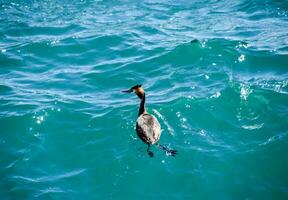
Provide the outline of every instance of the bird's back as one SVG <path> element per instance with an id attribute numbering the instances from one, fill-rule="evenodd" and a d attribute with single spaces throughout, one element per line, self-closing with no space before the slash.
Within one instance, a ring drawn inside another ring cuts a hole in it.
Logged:
<path id="1" fill-rule="evenodd" d="M 143 141 L 146 143 L 150 144 L 154 144 L 159 140 L 161 133 L 161 129 L 160 125 L 158 121 L 154 116 L 147 113 L 144 113 L 140 115 L 137 120 L 136 129 L 138 135 L 141 139 Z"/>

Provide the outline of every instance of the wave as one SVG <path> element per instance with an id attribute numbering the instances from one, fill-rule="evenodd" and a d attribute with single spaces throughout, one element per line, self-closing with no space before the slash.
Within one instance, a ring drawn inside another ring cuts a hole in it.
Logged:
<path id="1" fill-rule="evenodd" d="M 245 184 L 250 181 L 253 173 L 255 186 L 269 180 L 275 193 L 282 182 L 273 183 L 273 174 L 283 172 L 277 166 L 281 164 L 281 152 L 286 152 L 288 115 L 287 100 L 288 84 L 287 80 L 288 46 L 286 26 L 287 22 L 287 2 L 275 0 L 253 1 L 244 0 L 234 1 L 202 1 L 143 1 L 63 1 L 43 1 L 9 2 L 0 4 L 0 133 L 0 142 L 2 146 L 3 180 L 1 184 L 6 192 L 3 197 L 36 198 L 60 198 L 86 194 L 88 198 L 119 197 L 127 190 L 131 196 L 143 195 L 146 191 L 128 189 L 134 180 L 141 180 L 144 185 L 149 182 L 153 188 L 161 183 L 146 174 L 157 173 L 160 177 L 173 180 L 164 187 L 158 188 L 160 196 L 167 192 L 170 188 L 177 189 L 172 181 L 180 179 L 197 182 L 195 191 L 191 191 L 191 184 L 186 184 L 175 197 L 182 199 L 193 193 L 204 198 L 208 188 L 219 193 L 219 187 L 214 183 L 229 182 L 233 191 L 233 184 L 244 191 L 254 190 L 259 193 L 259 188 L 247 188 Z M 147 111 L 156 116 L 162 127 L 161 144 L 177 149 L 179 153 L 175 158 L 167 157 L 161 150 L 151 147 L 156 156 L 151 160 L 146 153 L 147 146 L 140 141 L 135 130 L 139 101 L 136 96 L 120 93 L 136 84 L 142 84 L 146 92 Z M 266 171 L 257 170 L 260 163 L 268 165 L 272 157 L 274 164 L 266 167 L 271 176 L 262 176 Z M 242 173 L 241 179 L 231 176 L 236 171 Z M 245 160 L 249 166 L 238 164 Z M 267 193 L 271 188 L 264 188 Z M 148 192 L 147 196 L 154 196 Z"/>
<path id="2" fill-rule="evenodd" d="M 44 177 L 33 178 L 22 176 L 18 176 L 16 175 L 12 177 L 14 179 L 23 180 L 23 181 L 39 183 L 44 182 L 59 181 L 57 180 L 73 177 L 83 173 L 85 170 L 86 169 L 82 169 L 80 170 L 76 170 L 69 172 L 65 172 L 64 174 L 56 175 L 42 176 Z"/>

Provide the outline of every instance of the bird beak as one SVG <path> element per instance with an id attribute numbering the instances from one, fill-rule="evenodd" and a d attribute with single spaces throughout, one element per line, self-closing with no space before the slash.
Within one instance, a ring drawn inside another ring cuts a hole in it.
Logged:
<path id="1" fill-rule="evenodd" d="M 123 90 L 120 92 L 126 93 L 130 93 L 134 91 L 131 89 L 127 90 Z"/>

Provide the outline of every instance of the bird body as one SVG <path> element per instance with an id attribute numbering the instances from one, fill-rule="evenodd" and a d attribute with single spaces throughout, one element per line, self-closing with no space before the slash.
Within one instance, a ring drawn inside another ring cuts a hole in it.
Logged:
<path id="1" fill-rule="evenodd" d="M 142 85 L 137 85 L 131 88 L 132 89 L 122 91 L 122 92 L 129 93 L 134 92 L 140 99 L 141 100 L 139 108 L 137 121 L 136 124 L 136 131 L 139 138 L 148 145 L 147 151 L 149 156 L 153 157 L 154 154 L 150 151 L 150 145 L 157 144 L 160 148 L 173 156 L 175 155 L 177 151 L 176 150 L 172 150 L 164 146 L 157 143 L 159 141 L 161 134 L 161 128 L 160 124 L 155 116 L 152 115 L 147 112 L 145 106 L 145 98 L 146 100 L 144 89 L 140 86 Z"/>
<path id="2" fill-rule="evenodd" d="M 156 118 L 154 116 L 147 113 L 142 113 L 138 118 L 136 124 L 136 131 L 140 139 L 144 142 L 148 144 L 155 144 L 160 139 L 161 133 L 161 129 L 160 124 Z"/>

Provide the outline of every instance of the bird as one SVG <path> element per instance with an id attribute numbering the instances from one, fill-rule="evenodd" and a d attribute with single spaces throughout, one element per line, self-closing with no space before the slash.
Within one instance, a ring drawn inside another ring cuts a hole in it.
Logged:
<path id="1" fill-rule="evenodd" d="M 138 136 L 142 141 L 148 145 L 147 152 L 150 157 L 154 156 L 153 152 L 150 150 L 150 146 L 155 144 L 158 147 L 165 151 L 167 155 L 175 156 L 177 152 L 177 150 L 173 150 L 158 143 L 159 140 L 161 135 L 161 127 L 159 122 L 156 117 L 148 113 L 145 106 L 145 92 L 141 84 L 138 84 L 134 86 L 127 90 L 122 90 L 122 92 L 127 93 L 135 93 L 141 101 L 140 102 L 137 121 L 136 122 L 136 131 Z"/>

